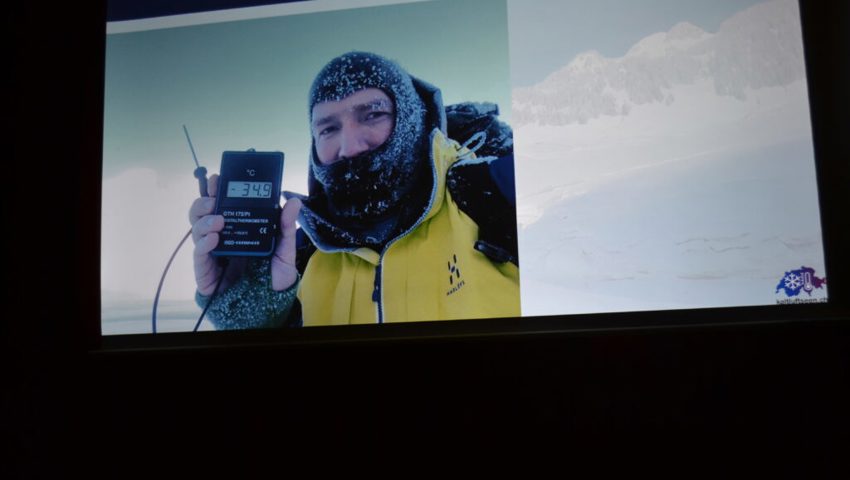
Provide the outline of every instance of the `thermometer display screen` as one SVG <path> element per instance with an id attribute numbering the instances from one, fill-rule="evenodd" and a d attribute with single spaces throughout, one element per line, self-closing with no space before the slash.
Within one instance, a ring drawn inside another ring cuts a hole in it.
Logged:
<path id="1" fill-rule="evenodd" d="M 228 181 L 227 196 L 229 198 L 270 198 L 272 191 L 272 182 L 258 182 L 236 181 Z"/>

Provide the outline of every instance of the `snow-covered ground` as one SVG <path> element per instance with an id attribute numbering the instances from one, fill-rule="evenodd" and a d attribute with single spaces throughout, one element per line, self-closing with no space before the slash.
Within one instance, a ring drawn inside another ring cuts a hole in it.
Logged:
<path id="1" fill-rule="evenodd" d="M 682 23 L 669 32 L 655 34 L 639 42 L 622 58 L 606 59 L 593 52 L 581 55 L 537 86 L 518 91 L 514 97 L 515 144 L 523 315 L 533 315 L 770 304 L 782 297 L 774 292 L 785 271 L 807 265 L 823 275 L 823 258 L 810 123 L 799 25 L 787 20 L 796 16 L 796 3 L 784 0 L 757 5 L 728 19 L 714 35 Z M 752 57 L 773 59 L 763 69 L 736 68 Z M 731 40 L 740 42 L 734 55 L 727 46 Z M 826 289 L 814 292 L 813 296 L 826 296 Z M 569 99 L 582 97 L 577 108 Z"/>
<path id="2" fill-rule="evenodd" d="M 823 273 L 822 251 L 813 168 L 798 158 L 811 158 L 810 145 L 803 140 L 752 151 L 709 153 L 654 167 L 631 171 L 587 191 L 550 204 L 537 221 L 520 229 L 520 248 L 523 315 L 531 315 L 765 304 L 776 302 L 775 287 L 785 271 L 807 265 Z"/>
<path id="3" fill-rule="evenodd" d="M 152 299 L 132 297 L 122 297 L 109 292 L 102 295 L 102 335 L 110 335 L 148 333 L 152 333 Z M 157 325 L 157 333 L 192 331 L 201 311 L 191 300 L 161 300 L 158 306 Z M 212 324 L 205 319 L 199 327 L 198 331 L 208 331 L 213 330 Z"/>

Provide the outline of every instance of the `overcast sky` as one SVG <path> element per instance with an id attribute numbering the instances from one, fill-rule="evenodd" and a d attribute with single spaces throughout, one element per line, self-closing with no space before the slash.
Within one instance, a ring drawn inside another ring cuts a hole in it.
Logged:
<path id="1" fill-rule="evenodd" d="M 607 57 L 621 57 L 636 42 L 653 33 L 666 31 L 680 21 L 688 21 L 710 32 L 716 32 L 721 22 L 735 13 L 764 0 L 508 0 L 508 16 L 511 47 L 511 73 L 513 86 L 530 86 L 567 64 L 578 54 L 590 50 L 595 50 Z"/>

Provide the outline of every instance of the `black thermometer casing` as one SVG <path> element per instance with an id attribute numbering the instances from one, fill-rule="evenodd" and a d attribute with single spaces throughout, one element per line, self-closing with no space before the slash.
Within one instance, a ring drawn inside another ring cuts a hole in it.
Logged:
<path id="1" fill-rule="evenodd" d="M 220 233 L 218 244 L 211 254 L 218 257 L 231 256 L 270 256 L 274 251 L 280 213 L 280 197 L 284 157 L 283 152 L 229 151 L 223 152 L 214 214 L 224 216 L 225 227 Z"/>

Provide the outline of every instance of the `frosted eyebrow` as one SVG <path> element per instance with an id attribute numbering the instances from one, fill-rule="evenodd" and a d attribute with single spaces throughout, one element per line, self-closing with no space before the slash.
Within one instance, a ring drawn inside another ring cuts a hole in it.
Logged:
<path id="1" fill-rule="evenodd" d="M 380 99 L 382 100 L 376 100 L 362 104 L 356 105 L 351 110 L 360 111 L 376 111 L 387 110 L 393 113 L 393 105 L 391 101 Z"/>
<path id="2" fill-rule="evenodd" d="M 352 106 L 347 111 L 357 112 L 370 111 L 377 111 L 386 110 L 394 114 L 393 105 L 392 101 L 380 99 Z M 337 121 L 338 113 L 335 113 L 314 119 L 312 127 L 317 128 L 330 123 Z"/>

